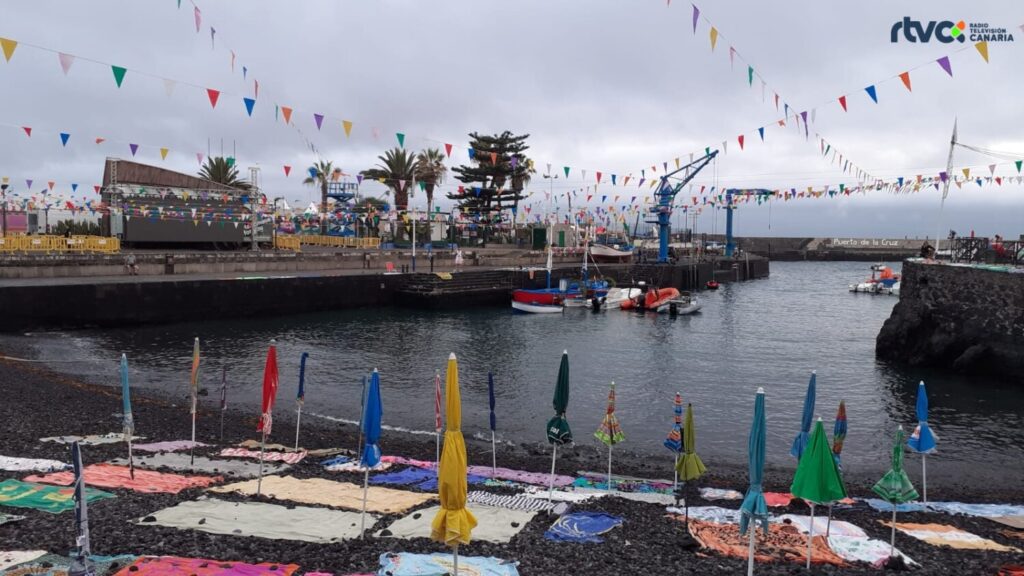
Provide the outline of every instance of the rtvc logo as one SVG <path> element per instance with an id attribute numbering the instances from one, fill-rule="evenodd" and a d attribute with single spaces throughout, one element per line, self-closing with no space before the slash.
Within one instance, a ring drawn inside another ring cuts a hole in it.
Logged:
<path id="1" fill-rule="evenodd" d="M 928 22 L 926 27 L 919 21 L 904 17 L 902 21 L 896 21 L 891 30 L 891 43 L 898 43 L 898 33 L 902 29 L 904 38 L 911 43 L 922 42 L 929 42 L 933 35 L 939 41 L 943 43 L 951 43 L 955 41 L 964 42 L 966 38 L 966 23 L 962 20 L 956 23 L 949 21 L 943 21 L 939 22 L 933 21 Z"/>

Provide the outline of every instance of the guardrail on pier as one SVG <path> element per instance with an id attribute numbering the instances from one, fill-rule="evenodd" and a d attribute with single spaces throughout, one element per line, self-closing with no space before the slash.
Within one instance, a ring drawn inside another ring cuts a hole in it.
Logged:
<path id="1" fill-rule="evenodd" d="M 1005 264 L 1016 266 L 1024 265 L 1024 240 L 1016 241 L 997 240 L 993 241 L 988 238 L 979 237 L 969 238 L 953 238 L 951 258 L 953 262 Z"/>
<path id="2" fill-rule="evenodd" d="M 380 237 L 351 237 L 314 235 L 301 235 L 297 237 L 302 245 L 347 248 L 379 248 L 380 244 Z"/>
<path id="3" fill-rule="evenodd" d="M 71 237 L 40 235 L 11 235 L 0 238 L 0 253 L 116 253 L 120 251 L 120 240 L 115 237 L 85 236 L 69 236 Z"/>

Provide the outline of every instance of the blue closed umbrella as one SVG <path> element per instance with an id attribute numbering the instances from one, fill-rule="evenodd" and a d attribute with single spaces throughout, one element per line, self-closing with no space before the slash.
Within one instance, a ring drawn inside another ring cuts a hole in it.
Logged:
<path id="1" fill-rule="evenodd" d="M 87 509 L 87 498 L 84 471 L 79 443 L 75 441 L 71 447 L 74 478 L 75 524 L 76 545 L 69 570 L 69 576 L 95 576 L 96 572 L 89 558 L 91 551 Z M 124 359 L 122 366 L 127 365 Z"/>
<path id="2" fill-rule="evenodd" d="M 740 527 L 741 534 L 745 534 L 748 529 L 752 520 L 761 522 L 766 534 L 768 530 L 768 512 L 763 493 L 762 483 L 766 451 L 766 432 L 765 399 L 763 388 L 759 388 L 756 395 L 753 420 L 750 432 L 748 446 L 749 470 L 750 484 L 741 506 Z M 748 575 L 753 574 L 753 560 L 754 534 L 756 527 L 750 530 L 750 541 L 748 571 Z"/>
<path id="3" fill-rule="evenodd" d="M 364 469 L 364 493 L 360 532 L 363 536 L 365 529 L 365 518 L 367 499 L 369 469 L 380 463 L 381 451 L 377 443 L 380 439 L 382 418 L 382 405 L 380 393 L 379 371 L 375 368 L 370 379 L 365 401 L 362 423 L 362 430 L 365 442 L 361 457 L 361 465 Z"/>
<path id="4" fill-rule="evenodd" d="M 122 354 L 120 365 L 120 373 L 122 389 L 123 413 L 123 433 L 128 446 L 128 456 L 130 477 L 134 480 L 134 472 L 132 448 L 132 437 L 134 433 L 134 423 L 131 404 L 128 374 L 128 367 L 126 355 Z"/>
<path id="5" fill-rule="evenodd" d="M 816 372 L 812 371 L 805 398 L 802 415 L 800 432 L 796 435 L 791 448 L 791 454 L 799 460 L 801 457 L 807 445 L 813 420 L 813 415 L 816 398 Z"/>
<path id="6" fill-rule="evenodd" d="M 299 445 L 299 438 L 301 419 L 302 408 L 304 404 L 305 391 L 304 390 L 304 382 L 306 366 L 306 362 L 309 356 L 308 352 L 302 352 L 300 359 L 300 369 L 299 382 L 297 394 L 297 412 L 296 433 L 295 450 L 298 451 Z"/>
<path id="7" fill-rule="evenodd" d="M 926 455 L 936 451 L 936 438 L 928 424 L 928 399 L 925 384 L 922 380 L 919 384 L 916 405 L 916 415 L 919 422 L 917 427 L 912 434 L 907 443 L 912 450 L 922 455 L 922 501 L 927 504 Z"/>
<path id="8" fill-rule="evenodd" d="M 496 475 L 496 438 L 495 440 L 496 430 L 495 398 L 493 373 L 489 372 L 488 375 L 489 413 L 489 421 L 492 438 L 492 476 Z"/>

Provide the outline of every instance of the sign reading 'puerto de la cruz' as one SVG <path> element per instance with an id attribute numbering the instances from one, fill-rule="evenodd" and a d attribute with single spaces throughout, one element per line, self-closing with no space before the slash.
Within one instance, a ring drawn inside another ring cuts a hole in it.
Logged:
<path id="1" fill-rule="evenodd" d="M 830 247 L 855 248 L 906 248 L 915 244 L 920 245 L 921 240 L 895 239 L 859 238 L 831 238 L 826 241 L 826 245 Z"/>

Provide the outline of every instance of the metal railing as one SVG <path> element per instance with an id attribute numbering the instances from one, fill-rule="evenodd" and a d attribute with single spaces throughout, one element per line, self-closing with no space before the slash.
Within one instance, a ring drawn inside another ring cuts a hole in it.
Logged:
<path id="1" fill-rule="evenodd" d="M 60 236 L 34 235 L 9 235 L 0 239 L 0 253 L 116 253 L 120 251 L 120 239 L 112 237 L 88 236 L 72 236 L 68 237 Z"/>
<path id="2" fill-rule="evenodd" d="M 277 235 L 274 238 L 274 248 L 279 249 L 292 250 L 297 252 L 301 252 L 301 245 L 299 236 Z"/>
<path id="3" fill-rule="evenodd" d="M 1024 240 L 1010 241 L 1005 240 L 993 241 L 989 238 L 976 237 L 972 238 L 955 238 L 952 242 L 952 251 L 951 258 L 953 262 L 966 263 L 978 263 L 1007 264 L 1015 266 L 1024 265 Z"/>
<path id="4" fill-rule="evenodd" d="M 380 244 L 380 237 L 352 237 L 313 235 L 301 235 L 297 237 L 302 245 L 345 248 L 379 248 Z"/>

